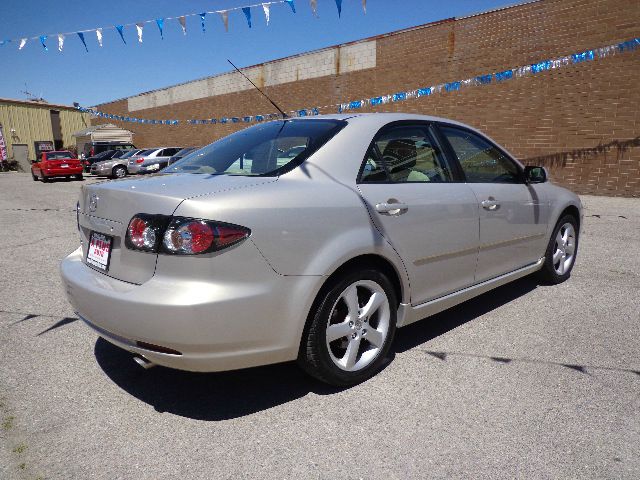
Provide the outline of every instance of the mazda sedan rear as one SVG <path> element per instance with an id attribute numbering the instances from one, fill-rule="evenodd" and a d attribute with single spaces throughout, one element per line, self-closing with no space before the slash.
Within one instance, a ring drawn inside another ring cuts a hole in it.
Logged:
<path id="1" fill-rule="evenodd" d="M 135 354 L 139 363 L 195 371 L 220 371 L 294 360 L 313 376 L 334 385 L 351 385 L 369 378 L 380 369 L 397 329 L 531 273 L 552 284 L 568 279 L 576 257 L 582 212 L 578 196 L 549 182 L 542 167 L 525 167 L 485 135 L 463 124 L 439 118 L 404 114 L 366 114 L 289 119 L 260 124 L 230 135 L 184 158 L 155 176 L 83 186 L 78 204 L 78 228 L 81 246 L 61 263 L 61 271 L 69 300 L 86 324 L 108 341 Z"/>

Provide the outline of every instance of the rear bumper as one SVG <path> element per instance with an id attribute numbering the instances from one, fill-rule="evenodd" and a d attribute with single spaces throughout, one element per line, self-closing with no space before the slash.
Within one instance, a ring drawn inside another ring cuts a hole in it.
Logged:
<path id="1" fill-rule="evenodd" d="M 297 357 L 300 337 L 311 303 L 323 277 L 288 277 L 274 273 L 250 240 L 237 248 L 213 258 L 189 259 L 210 263 L 211 278 L 195 280 L 190 268 L 182 274 L 174 274 L 176 265 L 159 266 L 153 278 L 139 286 L 109 277 L 86 266 L 82 261 L 82 251 L 78 249 L 62 261 L 60 269 L 68 299 L 81 318 L 104 339 L 131 352 L 140 354 L 154 363 L 177 369 L 195 371 L 222 371 L 293 360 Z M 182 355 L 163 353 L 138 346 L 138 341 L 178 351 Z M 228 265 L 243 259 L 245 264 L 235 270 Z M 179 263 L 184 257 L 170 259 Z M 227 259 L 215 264 L 228 254 Z"/>
<path id="2" fill-rule="evenodd" d="M 49 177 L 60 176 L 78 175 L 83 173 L 83 167 L 70 167 L 68 168 L 57 168 L 43 169 L 43 174 Z"/>

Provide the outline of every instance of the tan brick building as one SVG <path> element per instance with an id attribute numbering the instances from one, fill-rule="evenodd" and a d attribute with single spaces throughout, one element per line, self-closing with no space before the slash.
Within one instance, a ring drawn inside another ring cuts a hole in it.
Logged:
<path id="1" fill-rule="evenodd" d="M 640 36 L 640 0 L 539 0 L 472 16 L 445 20 L 261 64 L 245 69 L 245 73 L 286 110 L 329 105 L 469 78 L 629 40 Z M 362 109 L 358 111 L 401 111 L 442 116 L 465 122 L 488 133 L 525 163 L 545 165 L 555 181 L 578 192 L 609 195 L 640 196 L 640 49 L 507 81 Z M 140 118 L 186 120 L 264 114 L 274 110 L 239 74 L 231 72 L 99 105 L 97 109 L 109 113 Z M 202 145 L 244 127 L 248 124 L 182 125 L 175 126 L 122 123 L 135 133 L 137 147 L 169 144 Z M 320 113 L 336 113 L 336 106 L 322 108 Z"/>

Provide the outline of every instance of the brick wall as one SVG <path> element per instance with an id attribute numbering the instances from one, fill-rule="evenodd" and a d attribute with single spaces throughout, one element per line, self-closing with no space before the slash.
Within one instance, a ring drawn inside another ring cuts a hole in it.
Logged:
<path id="1" fill-rule="evenodd" d="M 285 110 L 338 103 L 467 78 L 631 39 L 640 35 L 640 0 L 541 0 L 475 16 L 447 20 L 256 66 L 249 69 L 253 79 Z M 361 111 L 400 111 L 441 116 L 465 122 L 487 133 L 525 163 L 543 165 L 548 168 L 554 181 L 580 193 L 640 197 L 640 50 L 507 81 L 375 107 Z M 97 106 L 107 113 L 143 118 L 166 118 L 185 119 L 251 115 L 270 112 L 274 109 L 255 91 L 247 89 L 237 74 L 226 74 Z M 126 123 L 122 125 L 134 131 L 136 146 L 174 145 L 202 145 L 246 126 L 246 124 L 157 126 Z M 336 113 L 335 107 L 322 109 L 320 113 Z"/>

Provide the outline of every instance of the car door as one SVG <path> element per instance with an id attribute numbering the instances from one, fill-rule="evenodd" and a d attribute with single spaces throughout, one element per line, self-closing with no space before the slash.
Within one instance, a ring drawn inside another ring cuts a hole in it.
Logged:
<path id="1" fill-rule="evenodd" d="M 548 207 L 543 194 L 536 185 L 526 185 L 522 168 L 501 149 L 488 139 L 478 133 L 458 126 L 442 124 L 437 127 L 446 140 L 451 153 L 458 162 L 468 184 L 475 194 L 479 204 L 480 234 L 480 244 L 476 274 L 476 281 L 481 282 L 518 269 L 536 262 L 543 254 L 546 243 L 546 234 L 548 218 Z"/>
<path id="2" fill-rule="evenodd" d="M 40 176 L 42 175 L 42 164 L 44 160 L 46 157 L 46 153 L 41 153 L 36 159 L 34 163 L 33 162 L 32 170 L 35 175 Z"/>
<path id="3" fill-rule="evenodd" d="M 411 290 L 411 304 L 416 305 L 461 289 L 473 283 L 479 242 L 478 223 L 478 205 L 472 190 L 464 183 L 459 182 L 449 165 L 440 146 L 430 132 L 428 124 L 397 122 L 387 126 L 377 134 L 368 151 L 359 175 L 358 186 L 377 228 L 402 258 L 410 278 Z"/>

